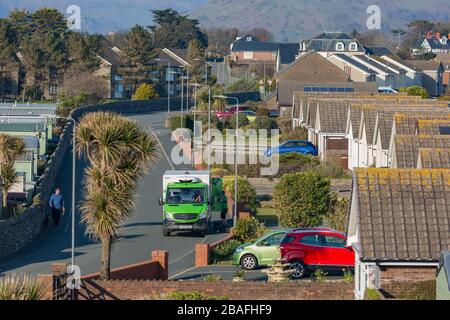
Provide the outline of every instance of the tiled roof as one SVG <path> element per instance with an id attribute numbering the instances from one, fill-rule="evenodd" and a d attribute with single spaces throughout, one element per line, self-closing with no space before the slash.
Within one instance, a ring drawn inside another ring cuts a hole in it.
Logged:
<path id="1" fill-rule="evenodd" d="M 441 134 L 440 128 L 442 127 L 446 127 L 450 126 L 450 119 L 433 119 L 431 120 L 418 120 L 417 125 L 417 132 L 418 134 L 431 135 L 437 135 Z"/>
<path id="2" fill-rule="evenodd" d="M 416 168 L 418 161 L 419 148 L 450 148 L 450 136 L 442 135 L 396 135 L 394 138 L 395 154 L 396 164 L 397 168 Z"/>
<path id="3" fill-rule="evenodd" d="M 346 125 L 348 113 L 348 107 L 344 104 L 331 104 L 328 102 L 318 101 L 318 107 L 320 127 L 320 131 L 326 133 L 340 133 L 344 134 L 346 129 Z"/>
<path id="4" fill-rule="evenodd" d="M 437 70 L 442 63 L 440 61 L 430 60 L 429 61 L 425 60 L 407 60 L 406 62 L 414 68 L 418 70 L 424 71 L 433 70 Z"/>
<path id="5" fill-rule="evenodd" d="M 419 151 L 418 168 L 431 169 L 436 169 L 443 168 L 450 169 L 450 149 L 428 148 L 420 148 Z"/>
<path id="6" fill-rule="evenodd" d="M 391 169 L 357 168 L 354 173 L 354 183 L 357 204 L 360 248 L 360 257 L 361 261 L 396 262 L 416 262 L 439 261 L 441 251 L 450 249 L 450 169 L 409 169 L 405 170 Z"/>
<path id="7" fill-rule="evenodd" d="M 450 110 L 444 112 L 439 110 L 435 110 L 437 111 L 422 112 L 419 114 L 413 114 L 399 113 L 394 115 L 395 129 L 396 134 L 407 135 L 413 135 L 417 133 L 417 124 L 419 120 L 432 119 L 450 119 Z"/>
<path id="8" fill-rule="evenodd" d="M 0 123 L 0 132 L 38 132 L 47 130 L 45 124 L 39 123 L 40 124 L 28 123 Z"/>
<path id="9" fill-rule="evenodd" d="M 233 52 L 242 51 L 250 51 L 255 52 L 259 51 L 268 52 L 276 52 L 278 49 L 278 43 L 262 41 L 253 38 L 253 39 L 249 41 L 244 37 L 233 43 L 232 50 Z"/>
<path id="10" fill-rule="evenodd" d="M 355 42 L 358 44 L 357 52 L 364 52 L 364 49 L 358 41 L 349 35 L 345 33 L 339 32 L 325 32 L 317 36 L 312 39 L 303 41 L 306 47 L 304 51 L 327 52 L 336 52 L 336 44 L 340 42 L 344 44 L 346 52 L 349 51 L 349 47 L 350 43 Z"/>

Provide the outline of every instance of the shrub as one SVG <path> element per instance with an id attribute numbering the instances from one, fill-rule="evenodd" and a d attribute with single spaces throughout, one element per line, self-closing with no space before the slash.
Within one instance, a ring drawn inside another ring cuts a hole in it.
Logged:
<path id="1" fill-rule="evenodd" d="M 186 116 L 183 116 L 183 122 L 181 122 L 181 116 L 179 115 L 171 115 L 170 118 L 170 129 L 173 131 L 181 127 L 186 128 Z"/>
<path id="2" fill-rule="evenodd" d="M 281 134 L 285 134 L 290 132 L 293 130 L 292 127 L 292 119 L 287 117 L 281 117 L 277 119 L 277 123 L 278 127 L 280 130 Z"/>
<path id="3" fill-rule="evenodd" d="M 308 134 L 307 129 L 306 129 L 302 127 L 296 127 L 296 128 L 287 132 L 281 134 L 280 139 L 281 141 L 292 140 L 307 140 L 308 138 Z"/>
<path id="4" fill-rule="evenodd" d="M 429 94 L 427 90 L 425 88 L 417 86 L 412 86 L 408 87 L 400 88 L 400 92 L 406 92 L 408 96 L 420 96 L 424 99 L 428 99 L 429 98 Z"/>
<path id="5" fill-rule="evenodd" d="M 324 217 L 326 216 L 332 203 L 332 198 L 329 179 L 320 176 L 312 172 L 306 172 L 304 173 L 293 173 L 282 176 L 279 182 L 275 187 L 273 200 L 277 214 L 279 215 L 280 224 L 284 227 L 316 227 L 321 225 Z"/>
<path id="6" fill-rule="evenodd" d="M 237 198 L 238 203 L 245 204 L 248 209 L 255 210 L 256 208 L 256 191 L 254 187 L 245 179 L 241 177 L 238 177 L 238 200 Z M 223 189 L 230 194 L 234 201 L 234 188 L 235 184 L 234 180 L 234 176 L 225 176 L 223 180 Z"/>
<path id="7" fill-rule="evenodd" d="M 337 166 L 329 164 L 323 163 L 318 164 L 320 165 L 306 165 L 305 170 L 311 171 L 322 177 L 326 178 L 335 179 L 340 179 L 349 178 L 351 177 L 349 173 L 345 170 Z"/>
<path id="8" fill-rule="evenodd" d="M 347 227 L 349 211 L 349 199 L 345 198 L 339 199 L 335 198 L 333 201 L 333 206 L 326 218 L 327 221 L 330 227 L 338 231 L 345 232 L 347 231 Z"/>
<path id="9" fill-rule="evenodd" d="M 0 279 L 0 300 L 42 300 L 43 294 L 40 284 L 35 280 L 28 276 L 27 276 L 8 275 Z"/>
<path id="10" fill-rule="evenodd" d="M 155 98 L 159 97 L 159 96 L 155 89 L 151 84 L 143 83 L 138 87 L 133 95 L 132 100 L 146 100 Z"/>
<path id="11" fill-rule="evenodd" d="M 267 107 L 262 106 L 258 106 L 256 110 L 256 113 L 257 117 L 262 117 L 260 116 L 268 117 L 269 115 L 269 111 Z"/>
<path id="12" fill-rule="evenodd" d="M 267 116 L 257 116 L 250 126 L 253 129 L 257 129 L 255 130 L 261 129 L 265 129 L 269 130 L 273 129 L 277 129 L 278 126 L 277 125 L 276 121 L 275 121 L 271 119 Z"/>
<path id="13" fill-rule="evenodd" d="M 206 296 L 200 293 L 195 291 L 189 292 L 184 292 L 174 291 L 164 296 L 160 296 L 144 297 L 144 300 L 229 300 L 229 298 L 225 296 Z"/>
<path id="14" fill-rule="evenodd" d="M 263 224 L 258 221 L 255 217 L 249 217 L 251 218 L 238 220 L 235 228 L 233 232 L 236 239 L 242 243 L 251 242 L 257 239 L 264 234 L 265 228 Z"/>
<path id="15" fill-rule="evenodd" d="M 241 243 L 237 240 L 232 239 L 224 242 L 213 248 L 211 252 L 211 260 L 215 263 L 219 261 L 223 261 L 231 259 L 230 258 L 233 254 L 235 250 Z"/>

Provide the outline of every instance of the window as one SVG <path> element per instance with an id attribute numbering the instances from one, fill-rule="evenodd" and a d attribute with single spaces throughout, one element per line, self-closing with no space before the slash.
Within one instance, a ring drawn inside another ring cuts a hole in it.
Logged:
<path id="1" fill-rule="evenodd" d="M 305 142 L 301 141 L 297 141 L 296 143 L 295 141 L 295 146 L 298 147 L 306 147 L 309 145 Z"/>
<path id="2" fill-rule="evenodd" d="M 324 236 L 322 235 L 305 235 L 300 241 L 300 243 L 308 245 L 317 246 L 326 246 L 326 241 Z"/>
<path id="3" fill-rule="evenodd" d="M 327 247 L 344 248 L 345 248 L 346 242 L 346 240 L 342 238 L 335 236 L 325 236 L 326 242 Z"/>
<path id="4" fill-rule="evenodd" d="M 358 46 L 356 42 L 352 42 L 351 44 L 350 42 L 349 49 L 351 51 L 356 51 L 358 50 Z"/>
<path id="5" fill-rule="evenodd" d="M 205 196 L 204 189 L 200 188 L 174 188 L 172 189 L 168 189 L 166 197 L 166 202 L 173 205 L 178 204 L 192 204 L 199 203 L 199 204 L 204 202 Z"/>
<path id="6" fill-rule="evenodd" d="M 268 237 L 260 242 L 258 245 L 269 246 L 275 246 L 279 245 L 282 239 L 283 239 L 285 235 L 284 233 L 280 233 Z"/>
<path id="7" fill-rule="evenodd" d="M 294 147 L 294 142 L 288 142 L 284 144 L 283 143 L 282 147 Z"/>
<path id="8" fill-rule="evenodd" d="M 244 52 L 244 59 L 250 60 L 253 59 L 253 52 Z"/>
<path id="9" fill-rule="evenodd" d="M 344 47 L 345 48 L 343 43 L 342 42 L 338 42 L 336 45 L 336 51 L 344 51 Z"/>
<path id="10" fill-rule="evenodd" d="M 285 244 L 290 243 L 296 238 L 294 236 L 290 236 L 286 235 L 281 241 L 281 244 Z"/>

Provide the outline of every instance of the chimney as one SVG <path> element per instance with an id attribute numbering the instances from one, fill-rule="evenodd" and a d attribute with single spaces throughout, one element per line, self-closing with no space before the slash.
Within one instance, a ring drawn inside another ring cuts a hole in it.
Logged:
<path id="1" fill-rule="evenodd" d="M 440 32 L 436 32 L 436 39 L 439 39 L 437 40 L 441 39 L 441 33 Z"/>
<path id="2" fill-rule="evenodd" d="M 432 37 L 432 32 L 430 31 L 429 30 L 426 34 L 426 38 L 429 39 L 433 38 Z"/>

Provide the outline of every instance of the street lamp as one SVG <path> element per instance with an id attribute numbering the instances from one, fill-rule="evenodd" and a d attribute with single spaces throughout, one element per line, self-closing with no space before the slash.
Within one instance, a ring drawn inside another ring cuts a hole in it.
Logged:
<path id="1" fill-rule="evenodd" d="M 181 76 L 181 109 L 181 128 L 183 128 L 183 118 L 184 100 L 184 79 L 188 80 L 188 77 L 184 76 Z"/>
<path id="2" fill-rule="evenodd" d="M 195 143 L 195 138 L 196 136 L 195 127 L 197 108 L 197 88 L 201 86 L 201 84 L 197 83 L 193 83 L 190 85 L 194 87 L 194 103 L 193 110 L 194 122 L 193 128 L 194 138 L 194 145 Z M 195 161 L 194 156 L 195 158 L 195 153 L 194 151 L 192 158 L 192 164 L 195 165 Z"/>
<path id="3" fill-rule="evenodd" d="M 171 63 L 169 59 L 157 58 L 156 57 L 155 61 L 164 61 L 168 63 L 167 80 L 168 102 L 168 106 L 167 117 L 171 116 L 170 115 L 170 105 L 171 89 L 170 85 Z"/>
<path id="4" fill-rule="evenodd" d="M 234 156 L 235 168 L 235 172 L 234 199 L 234 203 L 233 222 L 233 226 L 236 227 L 237 221 L 237 202 L 238 186 L 238 167 L 237 163 L 238 143 L 238 135 L 239 113 L 239 101 L 237 97 L 233 97 L 222 95 L 215 95 L 212 97 L 219 99 L 231 99 L 236 101 L 236 108 L 237 106 L 236 113 L 236 132 L 235 137 L 236 135 L 235 152 Z"/>

